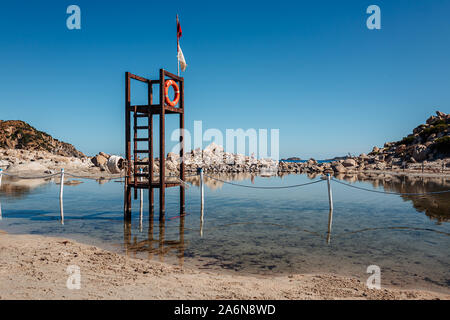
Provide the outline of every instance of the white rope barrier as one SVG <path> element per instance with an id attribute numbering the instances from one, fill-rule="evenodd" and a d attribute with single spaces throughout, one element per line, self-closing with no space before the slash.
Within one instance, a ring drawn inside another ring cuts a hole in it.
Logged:
<path id="1" fill-rule="evenodd" d="M 255 186 L 244 185 L 230 182 L 225 180 L 220 179 L 207 175 L 203 175 L 211 179 L 227 184 L 235 186 L 248 188 L 259 189 L 280 189 L 293 188 L 305 186 L 314 184 L 319 183 L 324 181 L 326 180 L 322 180 L 322 179 L 307 183 L 294 185 L 273 187 Z"/>
<path id="2" fill-rule="evenodd" d="M 281 189 L 301 187 L 322 182 L 326 180 L 328 182 L 329 190 L 329 195 L 332 201 L 331 186 L 330 181 L 331 181 L 353 188 L 365 191 L 386 194 L 401 195 L 416 196 L 436 194 L 450 193 L 450 190 L 420 193 L 405 193 L 373 190 L 366 188 L 355 186 L 338 180 L 332 177 L 328 174 L 326 179 L 321 179 L 306 183 L 286 186 L 252 186 L 235 183 L 204 174 L 202 169 L 198 174 L 185 175 L 186 178 L 190 177 L 199 176 L 201 180 L 201 183 L 204 182 L 204 177 L 227 184 L 239 187 L 258 189 Z M 61 175 L 63 178 L 65 175 L 77 178 L 97 180 L 102 179 L 115 179 L 123 177 L 125 176 L 123 174 L 116 176 L 101 176 L 97 177 L 87 176 L 80 176 L 72 173 L 66 172 L 62 168 L 60 173 L 56 173 L 39 176 L 25 176 L 7 173 L 0 169 L 0 184 L 2 175 L 14 178 L 23 179 L 45 179 Z M 177 179 L 186 186 L 190 186 L 187 182 L 174 175 L 169 175 L 165 178 L 175 178 Z M 155 175 L 155 177 L 159 177 L 159 175 Z"/>
<path id="3" fill-rule="evenodd" d="M 450 191 L 450 190 L 438 191 L 434 192 L 416 193 L 406 193 L 392 192 L 386 191 L 372 190 L 365 188 L 359 187 L 346 183 L 340 181 L 333 178 L 332 177 L 332 181 L 346 186 L 349 187 L 365 191 L 377 193 L 386 194 L 398 195 L 417 196 L 421 196 L 434 194 L 438 194 L 449 193 Z"/>
<path id="4" fill-rule="evenodd" d="M 328 173 L 325 180 L 321 179 L 301 184 L 285 186 L 252 186 L 235 183 L 214 177 L 204 174 L 203 169 L 199 168 L 198 173 L 186 176 L 184 177 L 190 177 L 199 176 L 200 180 L 200 192 L 201 226 L 203 226 L 204 204 L 204 177 L 234 186 L 255 189 L 283 189 L 301 187 L 310 185 L 322 182 L 326 180 L 328 188 L 329 209 L 331 214 L 333 210 L 333 201 L 331 183 L 332 181 L 342 185 L 364 191 L 384 194 L 412 196 L 419 196 L 449 193 L 450 190 L 420 193 L 405 193 L 373 190 L 366 188 L 355 186 L 351 184 L 340 181 L 332 177 Z M 59 194 L 60 206 L 61 224 L 64 224 L 63 196 L 64 180 L 65 175 L 83 179 L 91 179 L 95 180 L 104 179 L 113 179 L 125 176 L 123 175 L 112 177 L 95 177 L 79 176 L 72 173 L 68 173 L 62 168 L 60 173 L 55 173 L 42 176 L 24 176 L 7 173 L 0 169 L 0 188 L 1 186 L 3 175 L 15 178 L 24 179 L 46 179 L 60 175 L 60 196 Z M 140 197 L 140 221 L 142 224 L 143 208 L 143 194 L 141 188 Z M 170 175 L 165 178 L 176 178 L 185 186 L 189 187 L 190 185 L 178 177 L 173 175 Z M 0 221 L 2 218 L 1 202 L 0 205 Z M 140 168 L 140 174 L 144 171 Z M 203 235 L 202 228 L 201 229 L 201 235 Z M 140 181 L 144 180 L 141 176 Z"/>

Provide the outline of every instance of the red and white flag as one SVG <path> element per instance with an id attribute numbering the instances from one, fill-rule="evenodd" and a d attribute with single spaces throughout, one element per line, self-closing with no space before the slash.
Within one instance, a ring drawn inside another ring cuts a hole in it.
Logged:
<path id="1" fill-rule="evenodd" d="M 186 70 L 187 64 L 180 46 L 179 41 L 182 35 L 182 31 L 181 26 L 179 22 L 178 16 L 178 14 L 176 18 L 177 26 L 177 58 L 179 62 L 181 69 L 183 72 Z"/>

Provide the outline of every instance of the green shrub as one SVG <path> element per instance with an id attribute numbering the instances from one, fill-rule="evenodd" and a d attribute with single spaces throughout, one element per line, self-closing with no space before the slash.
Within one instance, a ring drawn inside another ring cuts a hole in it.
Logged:
<path id="1" fill-rule="evenodd" d="M 436 133 L 445 132 L 448 128 L 449 125 L 445 123 L 439 123 L 439 124 L 432 126 L 423 130 L 420 134 L 421 137 L 426 139 L 427 138 L 432 134 Z"/>
<path id="2" fill-rule="evenodd" d="M 442 119 L 440 120 L 438 120 L 438 121 L 434 123 L 434 125 L 445 124 L 446 124 L 446 120 Z"/>
<path id="3" fill-rule="evenodd" d="M 448 128 L 448 124 L 442 123 L 437 125 L 436 125 L 432 128 L 434 128 L 434 132 L 432 133 L 436 133 L 445 132 Z"/>
<path id="4" fill-rule="evenodd" d="M 407 136 L 409 137 L 405 137 L 397 144 L 399 145 L 403 144 L 408 145 L 413 143 L 415 139 L 415 137 L 413 136 Z"/>
<path id="5" fill-rule="evenodd" d="M 23 133 L 21 129 L 18 129 L 12 133 L 10 137 L 11 139 L 15 139 L 18 138 L 19 135 L 23 135 L 21 134 Z"/>
<path id="6" fill-rule="evenodd" d="M 24 133 L 21 139 L 20 138 L 20 143 L 25 146 L 30 142 L 32 142 L 33 139 L 33 135 L 32 135 L 28 133 Z"/>
<path id="7" fill-rule="evenodd" d="M 450 136 L 447 136 L 437 139 L 433 145 L 433 148 L 440 153 L 446 155 L 450 155 Z"/>

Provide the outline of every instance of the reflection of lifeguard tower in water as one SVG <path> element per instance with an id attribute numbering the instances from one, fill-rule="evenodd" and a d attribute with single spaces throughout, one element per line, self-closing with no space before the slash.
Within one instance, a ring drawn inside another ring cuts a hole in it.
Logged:
<path id="1" fill-rule="evenodd" d="M 148 189 L 150 213 L 153 217 L 154 199 L 154 189 L 158 187 L 159 191 L 160 221 L 165 219 L 165 188 L 180 186 L 180 216 L 185 213 L 184 165 L 183 161 L 184 145 L 184 79 L 161 69 L 159 79 L 151 80 L 126 72 L 125 77 L 125 151 L 127 163 L 125 182 L 124 217 L 127 221 L 131 219 L 131 189 L 134 188 L 134 198 L 137 199 L 137 189 Z M 179 114 L 180 142 L 180 160 L 179 177 L 167 177 L 165 168 L 165 120 L 166 114 Z M 148 100 L 147 105 L 132 105 L 130 95 L 131 79 L 147 84 Z M 154 165 L 153 138 L 153 119 L 154 115 L 159 115 L 159 175 L 154 175 L 153 169 Z M 159 99 L 154 104 L 154 86 L 159 94 Z M 172 100 L 169 96 L 170 87 L 174 89 L 175 95 Z M 148 119 L 146 124 L 139 123 L 139 118 Z"/>
<path id="2" fill-rule="evenodd" d="M 131 221 L 124 220 L 124 247 L 126 255 L 136 257 L 137 254 L 148 253 L 148 259 L 158 258 L 162 263 L 166 256 L 170 256 L 171 254 L 177 258 L 179 266 L 183 266 L 184 262 L 185 238 L 184 240 L 185 224 L 185 215 L 180 215 L 179 220 L 178 239 L 168 239 L 166 235 L 166 228 L 165 221 L 159 221 L 159 234 L 157 237 L 154 232 L 154 222 L 153 215 L 150 215 L 147 237 L 146 239 L 138 241 L 136 234 L 133 238 L 132 232 Z"/>

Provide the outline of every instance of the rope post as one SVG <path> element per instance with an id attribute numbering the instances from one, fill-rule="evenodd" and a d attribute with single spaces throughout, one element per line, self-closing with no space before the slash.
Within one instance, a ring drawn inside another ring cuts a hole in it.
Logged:
<path id="1" fill-rule="evenodd" d="M 203 170 L 204 169 L 200 168 L 200 180 L 201 196 L 201 210 L 203 213 L 204 205 L 204 181 Z"/>
<path id="2" fill-rule="evenodd" d="M 64 177 L 64 168 L 62 168 L 61 171 L 60 189 L 60 208 L 61 224 L 64 225 L 64 218 L 63 201 L 63 195 Z"/>
<path id="3" fill-rule="evenodd" d="M 60 189 L 60 199 L 64 198 L 63 197 L 63 193 L 64 179 L 64 168 L 62 168 L 61 171 L 61 175 L 60 180 L 61 178 Z"/>
<path id="4" fill-rule="evenodd" d="M 331 236 L 332 225 L 333 215 L 333 211 L 331 208 L 329 211 L 328 225 L 327 238 L 327 244 L 330 244 Z"/>
<path id="5" fill-rule="evenodd" d="M 0 169 L 0 188 L 1 186 L 3 172 L 3 169 Z M 2 214 L 1 201 L 0 204 L 0 220 L 2 220 Z"/>
<path id="6" fill-rule="evenodd" d="M 143 229 L 143 190 L 141 187 L 140 192 L 140 212 L 139 229 L 141 233 Z M 143 171 L 143 170 L 144 169 L 140 168 L 140 172 L 142 175 Z M 141 181 L 143 181 L 143 178 L 141 174 L 141 176 L 139 179 Z"/>
<path id="7" fill-rule="evenodd" d="M 333 202 L 332 195 L 331 182 L 331 178 L 329 172 L 327 175 L 328 194 L 329 198 L 329 203 L 330 211 L 333 211 Z"/>
<path id="8" fill-rule="evenodd" d="M 198 171 L 198 172 L 200 176 L 200 195 L 201 199 L 200 208 L 200 235 L 202 238 L 203 234 L 203 230 L 204 212 L 204 183 L 203 168 L 199 168 Z"/>

